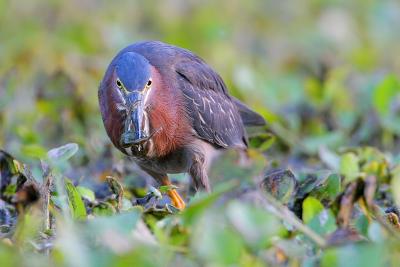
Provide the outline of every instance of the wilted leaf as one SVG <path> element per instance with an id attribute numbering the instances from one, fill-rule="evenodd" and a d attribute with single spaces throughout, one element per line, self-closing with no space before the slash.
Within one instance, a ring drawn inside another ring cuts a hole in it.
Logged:
<path id="1" fill-rule="evenodd" d="M 352 213 L 354 204 L 357 199 L 358 199 L 357 190 L 358 185 L 357 181 L 352 181 L 354 182 L 349 183 L 346 188 L 340 200 L 340 205 L 339 212 L 337 216 L 337 221 L 339 226 L 344 227 L 348 227 L 350 223 Z"/>
<path id="2" fill-rule="evenodd" d="M 369 208 L 373 208 L 374 202 L 373 204 L 375 193 L 377 188 L 377 184 L 376 177 L 372 175 L 368 176 L 367 176 L 364 181 L 364 196 L 366 203 Z"/>
<path id="3" fill-rule="evenodd" d="M 365 240 L 355 229 L 349 228 L 339 228 L 334 232 L 327 237 L 327 242 L 329 246 L 334 246 L 343 245 L 349 243 L 358 242 L 364 240 Z"/>
<path id="4" fill-rule="evenodd" d="M 123 189 L 122 185 L 120 184 L 118 180 L 111 176 L 107 176 L 106 179 L 107 182 L 110 187 L 111 191 L 116 195 L 117 205 L 117 210 L 119 211 L 122 207 L 122 201 L 124 192 Z"/>
<path id="5" fill-rule="evenodd" d="M 266 174 L 266 175 L 261 184 L 264 190 L 268 192 L 278 200 L 284 204 L 287 204 L 292 196 L 293 193 L 297 184 L 294 174 L 289 170 L 277 170 Z"/>
<path id="6" fill-rule="evenodd" d="M 397 214 L 393 212 L 388 212 L 387 214 L 386 212 L 386 217 L 389 223 L 395 228 L 399 230 L 400 230 L 400 222 L 399 218 Z"/>

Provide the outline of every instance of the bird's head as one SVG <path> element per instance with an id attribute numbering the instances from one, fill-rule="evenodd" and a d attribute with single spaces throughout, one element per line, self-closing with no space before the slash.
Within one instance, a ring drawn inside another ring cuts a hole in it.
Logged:
<path id="1" fill-rule="evenodd" d="M 117 121 L 123 125 L 113 125 L 112 121 L 109 127 L 118 127 L 123 131 L 118 131 L 119 137 L 113 136 L 110 132 L 116 133 L 112 129 L 108 129 L 110 137 L 118 140 L 113 140 L 119 147 L 124 148 L 131 147 L 139 152 L 144 149 L 144 144 L 151 136 L 149 125 L 148 116 L 146 110 L 149 94 L 153 85 L 151 74 L 151 66 L 148 60 L 139 54 L 132 52 L 125 52 L 117 56 L 113 61 L 108 70 L 101 86 L 106 92 L 106 97 L 112 99 L 107 99 L 107 109 L 112 105 L 114 110 L 120 115 Z M 108 116 L 107 111 L 102 110 L 103 119 Z"/>

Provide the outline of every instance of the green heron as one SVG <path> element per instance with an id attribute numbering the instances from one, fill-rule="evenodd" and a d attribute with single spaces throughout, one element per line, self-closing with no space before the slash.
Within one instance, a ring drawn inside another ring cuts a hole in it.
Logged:
<path id="1" fill-rule="evenodd" d="M 232 148 L 246 151 L 248 144 L 245 126 L 265 126 L 265 120 L 237 99 L 229 95 L 225 84 L 220 76 L 200 58 L 188 50 L 156 41 L 146 41 L 133 44 L 120 51 L 110 63 L 99 88 L 99 100 L 102 117 L 107 133 L 115 147 L 130 157 L 146 172 L 162 185 L 171 185 L 168 174 L 189 172 L 195 190 L 211 191 L 207 172 L 207 167 L 217 150 Z M 175 190 L 167 191 L 173 205 L 179 209 L 184 209 L 185 203 Z"/>

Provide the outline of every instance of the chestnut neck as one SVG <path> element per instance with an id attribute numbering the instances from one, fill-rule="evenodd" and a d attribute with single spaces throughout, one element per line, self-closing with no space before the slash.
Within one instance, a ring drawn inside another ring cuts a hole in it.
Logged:
<path id="1" fill-rule="evenodd" d="M 156 132 L 151 140 L 151 145 L 148 156 L 153 157 L 163 157 L 185 145 L 190 142 L 191 132 L 191 127 L 189 123 L 182 93 L 179 89 L 171 85 L 168 80 L 162 78 L 162 77 L 156 68 L 152 66 L 151 70 L 153 82 L 153 87 L 148 99 L 148 109 L 147 109 L 150 122 L 151 130 Z"/>

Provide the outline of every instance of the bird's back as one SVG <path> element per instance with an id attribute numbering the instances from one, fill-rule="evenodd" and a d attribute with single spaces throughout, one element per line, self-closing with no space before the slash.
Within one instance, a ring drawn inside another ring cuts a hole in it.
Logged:
<path id="1" fill-rule="evenodd" d="M 265 122 L 263 118 L 238 100 L 229 95 L 225 84 L 220 76 L 198 56 L 188 50 L 156 41 L 146 41 L 133 44 L 124 49 L 119 53 L 132 52 L 139 53 L 147 59 L 160 73 L 167 85 L 181 91 L 184 97 L 187 115 L 198 137 L 208 142 L 217 147 L 227 148 L 231 147 L 238 148 L 247 148 L 247 135 L 244 126 L 259 125 L 264 125 Z"/>

